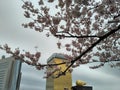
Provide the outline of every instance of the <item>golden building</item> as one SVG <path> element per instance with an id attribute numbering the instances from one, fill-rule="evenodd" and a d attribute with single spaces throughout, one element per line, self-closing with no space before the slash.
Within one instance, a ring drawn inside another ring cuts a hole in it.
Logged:
<path id="1" fill-rule="evenodd" d="M 66 75 L 61 76 L 58 78 L 53 78 L 54 75 L 55 77 L 58 72 L 54 72 L 56 73 L 52 73 L 54 74 L 52 75 L 48 78 L 46 80 L 46 90 L 71 90 L 72 84 L 72 77 L 70 72 L 66 72 Z M 66 60 L 64 56 L 65 55 L 54 53 L 56 54 L 54 54 L 49 58 L 48 58 L 47 62 L 48 64 L 52 63 L 56 64 L 64 62 Z M 66 68 L 66 64 L 64 64 L 56 66 L 60 68 L 60 71 L 64 71 L 67 67 Z M 47 70 L 51 70 L 50 66 Z"/>

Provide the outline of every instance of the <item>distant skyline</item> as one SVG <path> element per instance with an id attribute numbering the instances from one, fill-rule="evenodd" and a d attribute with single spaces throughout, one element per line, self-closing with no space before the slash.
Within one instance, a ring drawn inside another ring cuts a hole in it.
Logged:
<path id="1" fill-rule="evenodd" d="M 27 51 L 35 52 L 35 46 L 38 46 L 38 50 L 42 52 L 42 56 L 39 60 L 43 62 L 41 63 L 46 63 L 47 59 L 54 53 L 56 53 L 65 52 L 63 51 L 58 49 L 56 45 L 56 39 L 52 37 L 48 38 L 43 34 L 36 32 L 33 30 L 25 29 L 20 25 L 26 21 L 26 20 L 23 15 L 23 11 L 21 7 L 22 5 L 22 1 L 18 0 L 11 0 L 13 1 L 7 0 L 0 0 L 0 45 L 4 45 L 6 43 L 14 49 L 18 47 L 19 47 L 22 51 L 23 49 Z M 83 81 L 87 82 L 87 85 L 93 86 L 93 90 L 119 90 L 120 88 L 120 68 L 109 68 L 111 67 L 107 65 L 101 68 L 93 70 L 88 68 L 91 65 L 87 64 L 89 65 L 82 65 L 79 67 L 74 69 L 73 73 L 72 74 L 73 85 L 75 85 L 75 81 L 79 79 L 83 80 Z M 22 68 L 22 78 L 20 90 L 46 90 L 46 81 L 47 80 L 43 79 L 44 73 L 44 69 L 43 71 L 39 71 L 34 68 L 36 67 L 32 67 L 27 65 L 23 63 Z M 8 56 L 6 53 L 0 50 L 0 56 L 4 55 Z"/>

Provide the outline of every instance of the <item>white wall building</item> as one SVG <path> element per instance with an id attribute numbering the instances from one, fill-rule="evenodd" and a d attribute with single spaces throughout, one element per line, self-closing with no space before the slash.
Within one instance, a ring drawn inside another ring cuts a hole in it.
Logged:
<path id="1" fill-rule="evenodd" d="M 16 60 L 12 57 L 8 57 L 10 58 L 2 58 L 0 61 L 0 90 L 19 90 L 20 83 L 21 77 L 21 66 L 22 64 L 20 60 Z"/>

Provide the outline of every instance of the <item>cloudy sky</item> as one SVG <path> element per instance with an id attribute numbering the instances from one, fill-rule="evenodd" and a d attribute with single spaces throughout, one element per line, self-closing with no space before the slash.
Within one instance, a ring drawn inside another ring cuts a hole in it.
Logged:
<path id="1" fill-rule="evenodd" d="M 46 38 L 44 35 L 34 31 L 35 30 L 24 29 L 21 25 L 22 23 L 26 21 L 26 20 L 23 15 L 23 10 L 21 9 L 22 3 L 22 1 L 20 0 L 0 0 L 0 45 L 4 45 L 6 43 L 14 49 L 18 47 L 22 50 L 24 49 L 24 50 L 28 51 L 35 52 L 35 46 L 38 46 L 38 50 L 42 52 L 42 56 L 41 59 L 42 63 L 46 63 L 47 58 L 51 56 L 52 54 L 57 52 L 58 53 L 63 52 L 59 50 L 58 51 L 56 44 L 55 45 L 56 39 L 52 38 Z M 78 68 L 77 68 L 74 70 L 72 75 L 73 85 L 75 85 L 75 81 L 79 79 L 83 80 L 83 81 L 87 82 L 87 85 L 92 86 L 93 86 L 93 90 L 119 90 L 120 88 L 120 68 L 111 68 L 107 65 L 104 67 L 95 70 L 89 69 L 89 65 L 82 65 Z M 33 67 L 23 64 L 22 67 L 22 78 L 20 88 L 20 90 L 45 90 L 46 85 L 46 81 L 47 80 L 43 79 L 44 73 L 44 71 L 38 71 Z M 0 56 L 2 55 L 6 55 L 5 52 L 4 52 L 0 50 Z"/>

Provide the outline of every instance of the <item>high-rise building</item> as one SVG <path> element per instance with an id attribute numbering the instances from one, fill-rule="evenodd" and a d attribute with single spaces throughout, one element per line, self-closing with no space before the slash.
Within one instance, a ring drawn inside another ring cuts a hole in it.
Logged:
<path id="1" fill-rule="evenodd" d="M 22 62 L 20 60 L 16 60 L 12 57 L 8 57 L 10 58 L 2 58 L 0 61 L 0 90 L 19 90 L 20 83 L 21 77 L 21 68 Z"/>
<path id="2" fill-rule="evenodd" d="M 71 90 L 72 84 L 72 76 L 70 72 L 66 72 L 66 74 L 62 76 L 61 76 L 58 78 L 52 78 L 54 77 L 52 76 L 56 74 L 55 72 L 53 75 L 48 78 L 46 80 L 46 90 Z M 61 63 L 66 60 L 64 56 L 65 55 L 54 53 L 56 54 L 54 54 L 50 57 L 48 58 L 47 63 L 50 64 L 51 63 L 56 64 Z M 63 71 L 67 68 L 66 64 L 61 64 L 63 65 L 59 65 L 57 66 L 61 68 L 61 71 Z M 50 70 L 50 68 L 46 69 L 49 70 Z"/>

